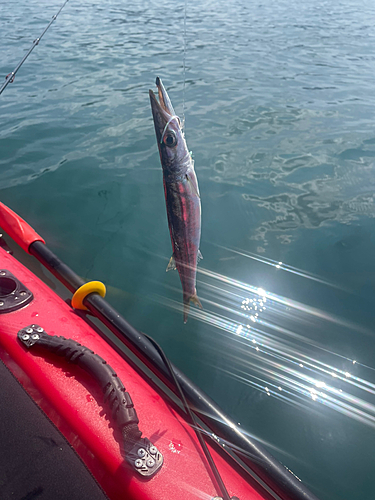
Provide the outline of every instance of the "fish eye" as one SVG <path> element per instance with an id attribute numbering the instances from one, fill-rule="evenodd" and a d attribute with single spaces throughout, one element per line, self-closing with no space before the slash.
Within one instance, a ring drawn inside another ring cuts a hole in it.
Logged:
<path id="1" fill-rule="evenodd" d="M 175 133 L 173 130 L 169 130 L 164 136 L 163 141 L 166 146 L 170 147 L 174 147 L 177 143 L 177 138 Z"/>

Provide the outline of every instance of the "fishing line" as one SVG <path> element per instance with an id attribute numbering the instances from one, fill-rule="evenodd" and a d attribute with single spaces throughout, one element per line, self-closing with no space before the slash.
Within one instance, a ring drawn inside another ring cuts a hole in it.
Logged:
<path id="1" fill-rule="evenodd" d="M 169 124 L 172 120 L 177 119 L 179 123 L 180 127 L 181 125 L 180 119 L 177 115 L 173 115 L 167 122 L 165 126 L 161 137 L 160 144 L 164 143 L 163 142 L 164 137 Z"/>
<path id="2" fill-rule="evenodd" d="M 0 89 L 0 94 L 3 92 L 9 83 L 13 83 L 15 76 L 19 69 L 28 57 L 32 51 L 39 43 L 39 42 L 47 31 L 51 25 L 56 19 L 69 0 L 65 0 L 65 1 L 62 5 L 57 13 L 52 18 L 52 19 L 39 37 L 34 40 L 31 47 L 14 70 L 5 77 L 6 81 L 5 82 Z"/>
<path id="3" fill-rule="evenodd" d="M 184 132 L 185 126 L 185 99 L 186 77 L 186 26 L 186 20 L 187 4 L 187 0 L 184 0 L 184 33 L 183 38 L 184 42 L 183 47 L 183 111 L 182 128 Z"/>

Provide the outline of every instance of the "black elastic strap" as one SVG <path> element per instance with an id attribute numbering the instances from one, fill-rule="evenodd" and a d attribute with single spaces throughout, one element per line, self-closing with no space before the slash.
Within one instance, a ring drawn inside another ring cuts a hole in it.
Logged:
<path id="1" fill-rule="evenodd" d="M 201 428 L 195 416 L 191 410 L 187 402 L 183 391 L 174 373 L 169 360 L 161 348 L 154 339 L 144 334 L 147 339 L 151 342 L 158 352 L 169 371 L 171 376 L 174 381 L 176 388 L 177 388 L 187 416 L 191 426 L 194 430 L 207 460 L 216 482 L 215 486 L 217 490 L 222 496 L 222 500 L 231 500 L 225 485 L 204 439 L 202 433 Z"/>

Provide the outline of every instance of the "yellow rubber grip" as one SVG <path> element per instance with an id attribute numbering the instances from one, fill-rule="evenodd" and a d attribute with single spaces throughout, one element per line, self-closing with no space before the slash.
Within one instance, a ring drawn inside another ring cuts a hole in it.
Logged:
<path id="1" fill-rule="evenodd" d="M 88 310 L 86 306 L 83 303 L 84 299 L 90 294 L 95 292 L 99 294 L 101 297 L 105 297 L 106 293 L 106 289 L 105 285 L 101 282 L 97 281 L 92 281 L 84 284 L 76 290 L 71 300 L 71 304 L 74 309 Z"/>

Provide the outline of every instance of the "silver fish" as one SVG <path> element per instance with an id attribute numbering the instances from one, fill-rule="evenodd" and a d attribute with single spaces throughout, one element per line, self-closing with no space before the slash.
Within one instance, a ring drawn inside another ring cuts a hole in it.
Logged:
<path id="1" fill-rule="evenodd" d="M 167 271 L 177 268 L 182 285 L 184 309 L 184 322 L 186 324 L 191 301 L 202 309 L 196 290 L 196 273 L 198 260 L 202 257 L 199 250 L 201 231 L 201 202 L 197 179 L 194 168 L 194 162 L 188 150 L 179 118 L 175 114 L 172 104 L 160 78 L 156 78 L 156 85 L 158 89 L 159 103 L 152 89 L 149 91 L 154 124 L 163 172 L 163 179 L 168 222 L 173 250 L 173 254 L 167 267 Z"/>

